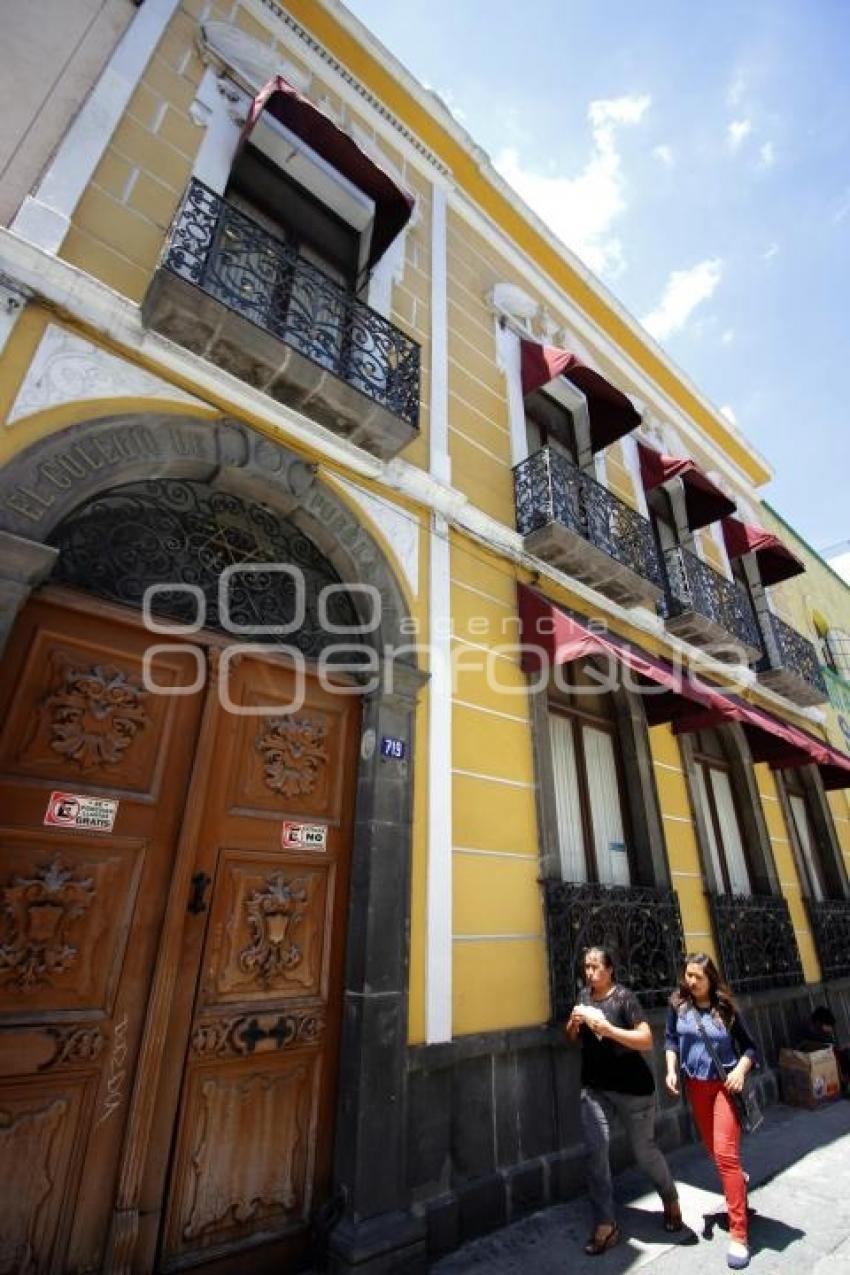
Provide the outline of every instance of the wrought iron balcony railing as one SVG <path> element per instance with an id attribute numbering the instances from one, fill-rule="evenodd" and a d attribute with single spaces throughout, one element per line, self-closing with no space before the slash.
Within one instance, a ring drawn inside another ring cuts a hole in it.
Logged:
<path id="1" fill-rule="evenodd" d="M 589 946 L 600 944 L 610 949 L 615 960 L 617 977 L 636 991 L 646 1006 L 663 1005 L 677 983 L 684 950 L 683 932 L 678 897 L 674 891 L 641 887 L 611 886 L 544 881 L 553 1018 L 563 1020 L 575 1002 L 577 989 L 582 983 L 582 952 Z"/>
<path id="2" fill-rule="evenodd" d="M 196 179 L 192 179 L 173 223 L 161 266 L 163 270 L 188 282 L 258 328 L 285 343 L 321 370 L 327 370 L 414 429 L 419 429 L 420 351 L 418 344 L 299 254 L 296 245 L 271 233 Z M 267 342 L 259 354 L 277 376 L 281 359 L 269 353 Z M 184 312 L 181 324 L 191 344 L 191 330 Z M 170 334 L 155 314 L 152 325 Z M 156 312 L 157 306 L 146 299 L 145 310 Z M 361 415 L 369 409 L 360 399 Z M 198 327 L 203 328 L 203 317 L 198 314 Z"/>
<path id="3" fill-rule="evenodd" d="M 806 684 L 811 692 L 798 702 L 817 703 L 828 699 L 828 693 L 814 645 L 795 629 L 773 613 L 764 612 L 761 617 L 763 628 L 765 654 L 756 667 L 759 674 L 766 674 L 765 681 L 769 681 L 771 673 L 783 671 Z"/>
<path id="4" fill-rule="evenodd" d="M 727 579 L 685 547 L 680 546 L 663 550 L 663 555 L 668 585 L 665 614 L 672 618 L 688 612 L 695 612 L 704 617 L 746 646 L 756 651 L 762 650 L 762 641 L 749 597 L 741 585 Z"/>
<path id="5" fill-rule="evenodd" d="M 650 522 L 552 447 L 544 447 L 528 457 L 513 469 L 518 532 L 525 536 L 550 524 L 557 523 L 571 531 L 660 590 L 662 586 L 661 570 Z"/>
<path id="6" fill-rule="evenodd" d="M 827 980 L 850 977 L 850 899 L 817 901 L 810 899 L 806 903 L 823 979 Z"/>
<path id="7" fill-rule="evenodd" d="M 744 993 L 803 984 L 804 978 L 801 961 L 787 902 L 783 897 L 709 894 L 709 902 L 724 975 L 734 991 Z"/>

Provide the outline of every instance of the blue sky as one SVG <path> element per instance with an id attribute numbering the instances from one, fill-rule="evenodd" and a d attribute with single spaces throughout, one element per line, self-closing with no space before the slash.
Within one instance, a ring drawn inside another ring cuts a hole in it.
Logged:
<path id="1" fill-rule="evenodd" d="M 727 411 L 777 473 L 761 494 L 818 550 L 850 537 L 850 400 L 846 386 L 850 331 L 850 7 L 844 0 L 715 0 L 706 6 L 683 0 L 487 0 L 395 0 L 347 0 L 348 6 L 417 78 L 439 94 L 514 187 L 601 278 L 717 406 Z"/>

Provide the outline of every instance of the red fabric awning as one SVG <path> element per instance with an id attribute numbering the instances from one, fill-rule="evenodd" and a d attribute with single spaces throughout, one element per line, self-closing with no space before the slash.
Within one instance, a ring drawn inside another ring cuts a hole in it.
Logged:
<path id="1" fill-rule="evenodd" d="M 824 741 L 812 736 L 808 732 L 784 722 L 750 705 L 744 705 L 747 714 L 742 718 L 755 761 L 765 761 L 775 770 L 816 763 L 820 770 L 822 781 L 827 789 L 850 787 L 850 758 Z"/>
<path id="2" fill-rule="evenodd" d="M 598 373 L 583 363 L 577 356 L 556 347 L 543 345 L 535 341 L 523 339 L 521 343 L 521 374 L 523 395 L 529 394 L 560 376 L 564 376 L 583 393 L 587 399 L 592 451 L 597 452 L 629 433 L 640 423 L 640 415 L 628 397 Z"/>
<path id="3" fill-rule="evenodd" d="M 569 617 L 557 606 L 525 586 L 518 585 L 518 601 L 523 643 L 522 666 L 528 672 L 537 672 L 542 664 L 541 653 L 554 666 L 594 656 L 603 656 L 626 668 L 641 680 L 630 689 L 640 689 L 645 695 L 645 707 L 650 725 L 707 713 L 718 720 L 728 720 L 732 715 L 724 695 L 694 680 L 683 671 L 621 640 L 594 632 Z"/>
<path id="4" fill-rule="evenodd" d="M 660 453 L 638 438 L 637 443 L 643 488 L 648 492 L 675 477 L 681 477 L 684 486 L 685 502 L 689 528 L 693 530 L 706 526 L 731 514 L 737 506 L 691 459 L 679 459 Z"/>
<path id="5" fill-rule="evenodd" d="M 591 657 L 607 657 L 637 676 L 630 689 L 642 692 L 648 724 L 670 723 L 676 734 L 738 722 L 743 725 L 755 762 L 766 762 L 774 769 L 817 763 L 825 788 L 850 787 L 850 757 L 804 731 L 736 697 L 721 692 L 683 671 L 615 637 L 594 632 L 570 617 L 556 605 L 526 586 L 518 585 L 518 605 L 522 629 L 522 669 L 534 675 L 546 659 L 553 666 Z"/>
<path id="6" fill-rule="evenodd" d="M 402 188 L 344 132 L 340 129 L 328 115 L 300 93 L 283 76 L 277 76 L 263 87 L 253 101 L 240 139 L 240 146 L 247 140 L 264 110 L 295 134 L 375 203 L 375 214 L 368 261 L 369 268 L 378 261 L 409 220 L 414 206 L 414 198 Z"/>
<path id="7" fill-rule="evenodd" d="M 759 567 L 762 584 L 768 586 L 805 572 L 805 566 L 777 536 L 756 524 L 749 524 L 733 517 L 725 517 L 721 523 L 727 552 L 730 558 L 737 558 L 754 551 Z"/>

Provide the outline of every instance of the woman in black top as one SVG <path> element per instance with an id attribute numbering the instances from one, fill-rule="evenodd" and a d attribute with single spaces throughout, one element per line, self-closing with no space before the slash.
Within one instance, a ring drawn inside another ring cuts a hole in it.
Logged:
<path id="1" fill-rule="evenodd" d="M 616 1113 L 626 1128 L 637 1163 L 650 1175 L 663 1202 L 665 1230 L 681 1230 L 682 1220 L 676 1187 L 665 1158 L 655 1142 L 655 1088 L 652 1074 L 641 1053 L 652 1048 L 651 1030 L 635 993 L 615 982 L 612 956 L 605 948 L 593 947 L 584 953 L 585 987 L 565 1026 L 568 1039 L 582 1041 L 581 1101 L 582 1126 L 588 1150 L 588 1184 L 595 1225 L 584 1250 L 590 1255 L 599 1255 L 617 1243 L 620 1235 L 615 1216 L 609 1153 L 611 1121 Z"/>

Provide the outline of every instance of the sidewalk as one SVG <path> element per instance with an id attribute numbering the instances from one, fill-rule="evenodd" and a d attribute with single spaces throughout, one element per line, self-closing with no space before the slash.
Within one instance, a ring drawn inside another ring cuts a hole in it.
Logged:
<path id="1" fill-rule="evenodd" d="M 672 1153 L 669 1160 L 679 1187 L 686 1230 L 677 1236 L 667 1236 L 661 1228 L 660 1201 L 646 1190 L 646 1179 L 633 1169 L 617 1177 L 617 1191 L 622 1243 L 599 1258 L 585 1256 L 583 1246 L 592 1225 L 586 1197 L 546 1209 L 469 1244 L 431 1266 L 432 1275 L 581 1275 L 617 1275 L 647 1269 L 654 1275 L 698 1275 L 725 1271 L 728 1237 L 725 1204 L 712 1166 L 702 1148 L 691 1144 Z M 743 1163 L 750 1175 L 750 1241 L 753 1273 L 789 1272 L 795 1275 L 850 1275 L 850 1102 L 839 1101 L 813 1112 L 778 1105 L 770 1108 L 761 1131 L 743 1141 Z"/>

